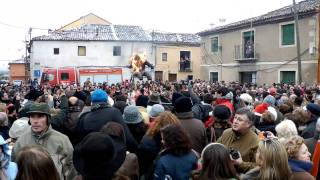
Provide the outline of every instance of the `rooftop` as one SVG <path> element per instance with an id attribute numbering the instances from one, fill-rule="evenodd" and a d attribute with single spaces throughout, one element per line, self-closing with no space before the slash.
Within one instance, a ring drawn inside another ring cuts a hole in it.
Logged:
<path id="1" fill-rule="evenodd" d="M 109 25 L 87 24 L 75 29 L 60 31 L 55 31 L 47 35 L 39 36 L 32 39 L 34 41 L 132 41 L 145 42 L 168 43 L 193 44 L 200 44 L 200 36 L 193 34 L 170 33 L 154 32 L 155 31 L 150 32 L 145 30 L 140 26 L 120 25 Z"/>
<path id="2" fill-rule="evenodd" d="M 217 33 L 225 32 L 239 29 L 246 28 L 252 24 L 253 25 L 261 25 L 279 21 L 284 20 L 288 18 L 293 18 L 293 5 L 290 5 L 267 13 L 259 16 L 243 20 L 229 24 L 222 26 L 216 27 L 212 29 L 206 30 L 198 33 L 200 36 L 204 36 L 212 34 Z M 297 9 L 299 13 L 299 17 L 309 16 L 314 14 L 317 13 L 317 9 L 320 5 L 320 1 L 318 0 L 304 0 L 306 1 L 302 1 L 297 4 Z"/>

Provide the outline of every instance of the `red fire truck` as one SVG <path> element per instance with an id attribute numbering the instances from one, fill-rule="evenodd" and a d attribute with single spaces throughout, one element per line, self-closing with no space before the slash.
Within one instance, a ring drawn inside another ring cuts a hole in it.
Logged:
<path id="1" fill-rule="evenodd" d="M 59 84 L 64 84 L 68 85 L 75 84 L 82 84 L 89 78 L 91 82 L 95 83 L 99 83 L 108 82 L 108 84 L 117 83 L 122 81 L 123 77 L 123 72 L 121 68 L 106 68 L 92 69 L 78 68 L 74 68 L 70 67 L 72 68 L 45 68 L 42 70 L 41 83 L 42 84 L 48 83 L 52 86 Z"/>

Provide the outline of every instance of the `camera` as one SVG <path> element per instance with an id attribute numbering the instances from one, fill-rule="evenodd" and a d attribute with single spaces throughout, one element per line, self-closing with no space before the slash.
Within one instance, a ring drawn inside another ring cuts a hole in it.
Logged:
<path id="1" fill-rule="evenodd" d="M 231 155 L 232 159 L 234 159 L 235 160 L 240 158 L 240 152 L 238 150 L 231 148 L 229 150 L 229 154 Z"/>

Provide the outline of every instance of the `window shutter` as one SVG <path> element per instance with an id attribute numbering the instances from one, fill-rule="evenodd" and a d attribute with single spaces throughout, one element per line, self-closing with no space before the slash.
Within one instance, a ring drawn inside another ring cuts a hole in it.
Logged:
<path id="1" fill-rule="evenodd" d="M 211 52 L 218 52 L 219 48 L 218 50 L 219 46 L 218 48 L 219 42 L 218 41 L 218 37 L 213 37 L 211 40 Z"/>
<path id="2" fill-rule="evenodd" d="M 293 45 L 295 43 L 295 39 L 294 24 L 286 24 L 288 25 L 283 25 L 282 28 L 282 45 Z"/>

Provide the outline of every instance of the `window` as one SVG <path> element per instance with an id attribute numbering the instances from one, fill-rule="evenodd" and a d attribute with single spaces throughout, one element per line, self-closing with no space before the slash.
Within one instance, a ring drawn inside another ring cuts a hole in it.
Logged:
<path id="1" fill-rule="evenodd" d="M 113 49 L 113 56 L 121 56 L 121 46 L 114 46 Z"/>
<path id="2" fill-rule="evenodd" d="M 162 61 L 167 61 L 167 53 L 162 53 Z"/>
<path id="3" fill-rule="evenodd" d="M 59 48 L 54 48 L 53 51 L 54 51 L 54 55 L 58 55 L 59 53 Z"/>
<path id="4" fill-rule="evenodd" d="M 210 72 L 210 82 L 218 82 L 218 72 Z"/>
<path id="5" fill-rule="evenodd" d="M 281 25 L 281 44 L 282 46 L 293 45 L 295 44 L 295 31 L 294 27 L 295 28 L 293 23 L 289 24 Z"/>
<path id="6" fill-rule="evenodd" d="M 218 37 L 214 37 L 212 38 L 211 39 L 211 52 L 216 53 L 219 51 L 219 41 Z"/>
<path id="7" fill-rule="evenodd" d="M 296 72 L 294 71 L 280 71 L 280 82 L 283 83 L 295 84 L 296 80 Z"/>
<path id="8" fill-rule="evenodd" d="M 240 72 L 240 79 L 241 83 L 256 83 L 256 72 Z"/>
<path id="9" fill-rule="evenodd" d="M 78 46 L 78 56 L 86 56 L 86 46 Z"/>
<path id="10" fill-rule="evenodd" d="M 243 43 L 243 58 L 254 58 L 254 50 L 255 52 L 254 47 L 254 41 L 255 43 L 254 35 L 254 31 L 247 31 L 242 33 Z"/>
<path id="11" fill-rule="evenodd" d="M 180 67 L 180 71 L 184 72 L 189 71 L 191 71 L 191 61 L 190 56 L 191 58 L 191 52 L 189 51 L 180 51 L 180 63 L 179 61 Z"/>
<path id="12" fill-rule="evenodd" d="M 69 73 L 61 73 L 61 80 L 69 80 Z"/>

